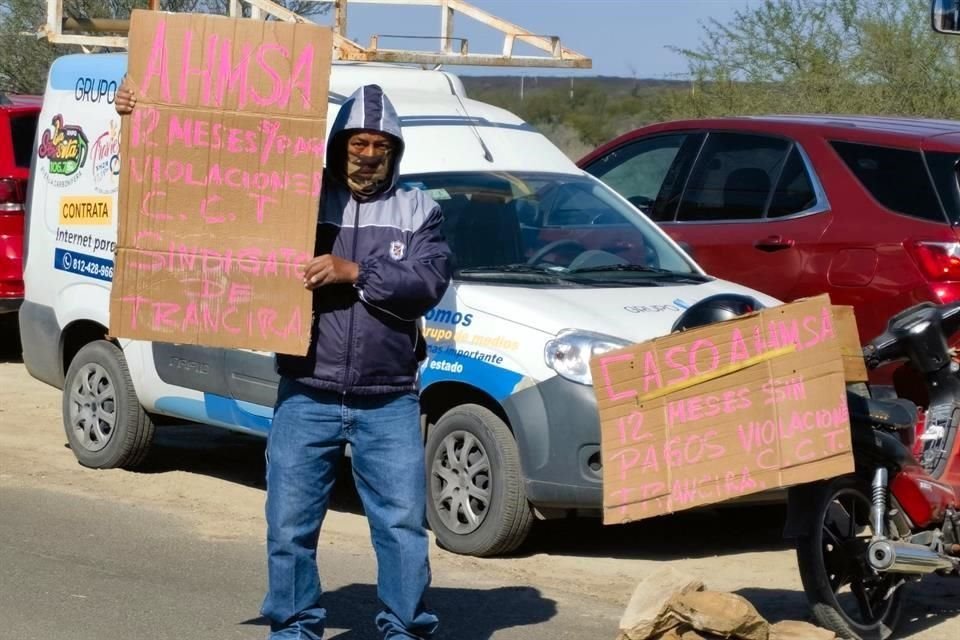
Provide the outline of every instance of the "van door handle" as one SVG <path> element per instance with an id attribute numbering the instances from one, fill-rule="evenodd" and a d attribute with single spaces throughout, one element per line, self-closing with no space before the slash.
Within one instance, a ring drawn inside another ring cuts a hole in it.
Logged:
<path id="1" fill-rule="evenodd" d="M 779 235 L 771 235 L 754 243 L 754 247 L 759 250 L 767 252 L 773 252 L 791 248 L 795 245 L 795 241 L 791 239 L 786 239 Z"/>

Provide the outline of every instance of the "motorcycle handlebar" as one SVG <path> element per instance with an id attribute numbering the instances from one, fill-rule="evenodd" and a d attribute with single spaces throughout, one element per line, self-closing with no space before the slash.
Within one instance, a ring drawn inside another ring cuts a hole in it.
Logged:
<path id="1" fill-rule="evenodd" d="M 881 363 L 877 347 L 871 343 L 862 348 L 862 352 L 866 367 L 871 370 L 878 368 Z"/>
<path id="2" fill-rule="evenodd" d="M 868 368 L 872 369 L 904 359 L 908 356 L 905 351 L 908 335 L 918 331 L 922 334 L 930 324 L 922 326 L 912 320 L 922 321 L 925 313 L 928 321 L 932 321 L 947 343 L 960 329 L 960 302 L 936 305 L 928 302 L 906 309 L 890 319 L 887 330 L 868 343 L 863 349 L 863 357 Z"/>

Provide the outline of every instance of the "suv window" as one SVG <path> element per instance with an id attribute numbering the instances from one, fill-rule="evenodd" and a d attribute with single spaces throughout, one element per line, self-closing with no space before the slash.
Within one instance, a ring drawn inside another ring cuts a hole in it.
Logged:
<path id="1" fill-rule="evenodd" d="M 807 166 L 798 147 L 794 145 L 789 154 L 779 179 L 767 212 L 767 218 L 777 218 L 796 214 L 810 209 L 816 205 L 817 197 Z"/>
<path id="2" fill-rule="evenodd" d="M 863 187 L 883 206 L 895 212 L 914 217 L 939 222 L 945 222 L 945 215 L 938 200 L 923 158 L 920 151 L 838 141 L 831 141 L 832 146 Z"/>
<path id="3" fill-rule="evenodd" d="M 794 192 L 803 190 L 804 178 L 796 179 L 797 167 L 786 167 L 793 145 L 788 140 L 759 135 L 727 133 L 712 133 L 708 136 L 681 200 L 677 217 L 678 221 L 750 220 L 763 218 L 776 183 L 779 200 L 775 210 L 777 216 L 802 210 L 796 206 Z M 791 168 L 795 175 L 793 181 L 799 180 L 798 186 L 781 180 L 784 168 Z M 800 169 L 805 175 L 805 169 L 800 161 Z M 810 199 L 803 198 L 803 204 Z"/>
<path id="4" fill-rule="evenodd" d="M 960 185 L 957 172 L 960 159 L 960 154 L 953 152 L 926 151 L 925 156 L 927 164 L 949 221 L 955 224 L 960 223 Z"/>
<path id="5" fill-rule="evenodd" d="M 14 161 L 17 167 L 29 169 L 33 152 L 33 145 L 38 122 L 39 114 L 32 114 L 28 115 L 18 115 L 10 117 L 10 127 L 13 146 Z"/>
<path id="6" fill-rule="evenodd" d="M 635 206 L 648 213 L 657 199 L 665 178 L 687 135 L 683 134 L 674 134 L 654 137 L 630 143 L 614 150 L 589 167 L 589 172 L 621 194 Z"/>

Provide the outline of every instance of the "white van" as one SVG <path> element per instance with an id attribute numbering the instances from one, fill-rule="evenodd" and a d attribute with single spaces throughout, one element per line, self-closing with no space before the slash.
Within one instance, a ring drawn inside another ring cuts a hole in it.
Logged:
<path id="1" fill-rule="evenodd" d="M 513 550 L 526 538 L 534 519 L 600 511 L 602 494 L 599 423 L 588 364 L 591 354 L 665 334 L 685 307 L 714 293 L 744 292 L 769 305 L 778 301 L 733 284 L 710 278 L 664 233 L 612 190 L 580 169 L 543 136 L 510 112 L 468 99 L 458 78 L 446 72 L 370 64 L 335 64 L 331 78 L 329 124 L 344 98 L 364 83 L 380 83 L 400 114 L 407 146 L 401 168 L 403 182 L 427 190 L 444 208 L 447 236 L 457 258 L 457 276 L 445 299 L 423 319 L 430 350 L 421 373 L 429 490 L 428 519 L 441 545 L 462 554 L 491 555 Z M 25 363 L 31 375 L 63 390 L 63 420 L 70 446 L 81 463 L 94 468 L 135 467 L 147 454 L 156 420 L 161 416 L 259 434 L 269 431 L 277 384 L 273 354 L 113 339 L 106 335 L 117 223 L 119 120 L 112 103 L 126 67 L 126 54 L 78 54 L 59 58 L 50 70 L 33 162 L 25 269 L 26 298 L 19 316 Z"/>

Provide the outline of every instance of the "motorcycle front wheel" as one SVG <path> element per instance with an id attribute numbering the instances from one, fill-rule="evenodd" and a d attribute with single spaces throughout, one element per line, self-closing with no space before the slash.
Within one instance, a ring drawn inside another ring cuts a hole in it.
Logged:
<path id="1" fill-rule="evenodd" d="M 808 534 L 796 540 L 799 573 L 816 622 L 843 638 L 853 640 L 884 640 L 891 635 L 899 620 L 903 604 L 903 591 L 898 576 L 891 574 L 878 574 L 871 569 L 867 560 L 867 549 L 873 534 L 870 518 L 872 504 L 868 485 L 857 477 L 846 476 L 830 480 L 822 493 Z"/>

